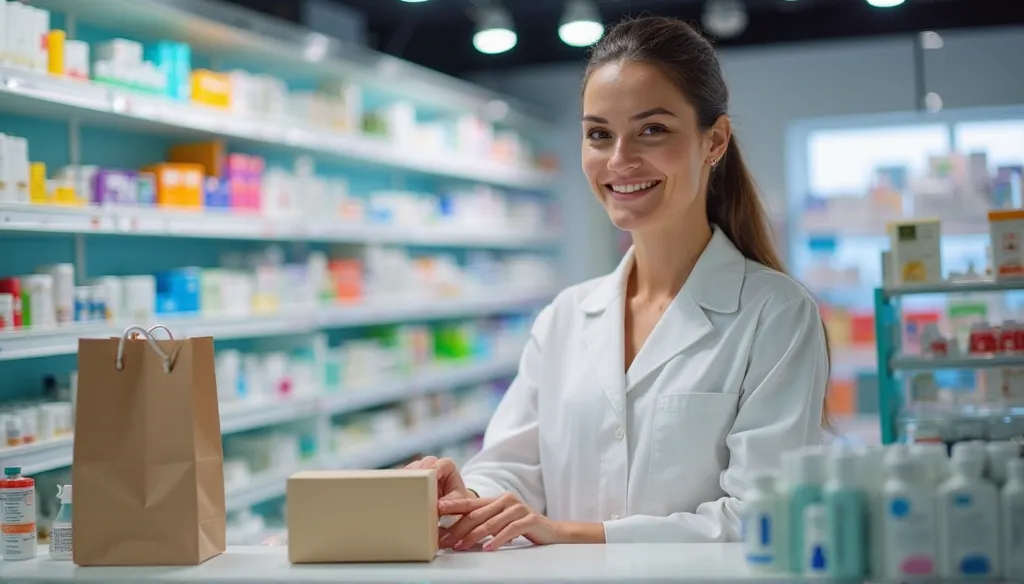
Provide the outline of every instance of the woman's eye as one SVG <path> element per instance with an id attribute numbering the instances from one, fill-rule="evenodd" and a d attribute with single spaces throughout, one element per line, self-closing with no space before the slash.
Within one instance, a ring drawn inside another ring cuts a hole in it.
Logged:
<path id="1" fill-rule="evenodd" d="M 606 139 L 610 138 L 610 133 L 604 130 L 598 129 L 594 129 L 587 132 L 587 138 L 591 140 L 599 140 Z"/>
<path id="2" fill-rule="evenodd" d="M 663 133 L 667 131 L 664 127 L 660 126 L 649 126 L 644 129 L 642 133 L 646 135 L 656 134 Z"/>

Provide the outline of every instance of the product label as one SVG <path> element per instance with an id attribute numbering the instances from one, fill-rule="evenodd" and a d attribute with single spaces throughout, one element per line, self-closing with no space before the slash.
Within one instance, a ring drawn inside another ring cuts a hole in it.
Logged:
<path id="1" fill-rule="evenodd" d="M 770 505 L 761 506 L 757 505 L 749 505 L 742 526 L 742 539 L 745 545 L 745 552 L 748 563 L 755 565 L 769 565 L 777 561 L 775 537 L 777 537 L 775 523 L 777 514 L 775 509 Z"/>
<path id="2" fill-rule="evenodd" d="M 996 502 L 967 491 L 955 491 L 945 496 L 943 502 L 949 515 L 948 552 L 949 556 L 943 558 L 953 573 L 960 575 L 991 575 L 995 569 L 993 556 L 998 548 L 998 519 L 996 515 Z"/>
<path id="3" fill-rule="evenodd" d="M 54 525 L 51 531 L 50 538 L 50 555 L 55 558 L 66 559 L 70 559 L 72 555 L 72 525 Z"/>
<path id="4" fill-rule="evenodd" d="M 887 562 L 887 576 L 894 578 L 905 576 L 928 576 L 935 573 L 936 528 L 934 514 L 934 500 L 923 497 L 892 496 L 885 499 L 885 554 Z"/>
<path id="5" fill-rule="evenodd" d="M 0 531 L 2 535 L 3 557 L 8 560 L 28 559 L 36 556 L 37 533 L 35 520 L 36 516 L 34 487 L 6 487 L 0 490 Z"/>

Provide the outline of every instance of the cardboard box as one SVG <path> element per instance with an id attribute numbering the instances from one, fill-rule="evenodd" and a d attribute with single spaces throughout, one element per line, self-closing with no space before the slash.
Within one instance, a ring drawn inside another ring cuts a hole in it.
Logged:
<path id="1" fill-rule="evenodd" d="M 438 552 L 437 478 L 434 470 L 373 470 L 369 471 L 310 471 L 297 473 L 288 479 L 286 495 L 289 559 L 293 563 L 402 562 L 430 562 Z"/>

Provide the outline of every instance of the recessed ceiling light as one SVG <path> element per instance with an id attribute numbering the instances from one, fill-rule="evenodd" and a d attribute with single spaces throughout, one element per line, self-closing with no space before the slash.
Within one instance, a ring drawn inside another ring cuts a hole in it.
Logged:
<path id="1" fill-rule="evenodd" d="M 477 15 L 477 28 L 473 38 L 473 45 L 480 52 L 486 54 L 498 54 L 507 52 L 517 45 L 517 36 L 511 16 L 499 3 L 492 3 L 481 8 Z"/>
<path id="2" fill-rule="evenodd" d="M 888 8 L 897 6 L 903 4 L 906 0 L 866 0 L 868 4 L 874 7 L 883 8 Z"/>

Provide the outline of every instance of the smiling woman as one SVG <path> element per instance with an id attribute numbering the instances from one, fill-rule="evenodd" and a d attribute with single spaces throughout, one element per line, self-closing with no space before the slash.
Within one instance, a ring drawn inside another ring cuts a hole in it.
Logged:
<path id="1" fill-rule="evenodd" d="M 804 288 L 782 272 L 755 186 L 744 166 L 727 113 L 728 93 L 712 46 L 684 22 L 662 18 L 645 18 L 617 24 L 595 48 L 586 72 L 583 94 L 582 169 L 613 224 L 631 233 L 634 244 L 613 274 L 568 288 L 538 315 L 515 378 L 486 431 L 483 450 L 460 472 L 450 460 L 428 457 L 411 465 L 439 471 L 439 514 L 459 517 L 442 535 L 441 546 L 464 550 L 484 541 L 484 549 L 495 549 L 521 535 L 535 543 L 736 541 L 742 498 L 758 472 L 777 468 L 782 452 L 820 443 L 829 364 L 826 338 L 816 304 Z"/>

